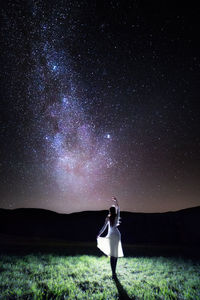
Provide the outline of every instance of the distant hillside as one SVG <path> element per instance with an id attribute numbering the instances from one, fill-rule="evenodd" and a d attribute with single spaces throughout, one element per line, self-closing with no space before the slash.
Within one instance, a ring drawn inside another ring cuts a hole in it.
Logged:
<path id="1" fill-rule="evenodd" d="M 91 242 L 95 240 L 98 233 L 102 226 L 107 215 L 107 211 L 87 211 L 69 214 L 61 214 L 47 210 L 37 209 L 20 209 L 10 210 L 0 209 L 0 234 L 27 236 L 30 237 L 45 237 L 62 239 L 68 241 L 84 241 Z M 121 212 L 122 223 L 119 228 L 122 235 L 122 239 L 123 243 L 131 244 L 136 243 L 169 243 L 178 244 L 182 243 L 193 244 L 200 244 L 200 207 L 195 207 L 174 212 L 160 213 L 141 213 Z"/>

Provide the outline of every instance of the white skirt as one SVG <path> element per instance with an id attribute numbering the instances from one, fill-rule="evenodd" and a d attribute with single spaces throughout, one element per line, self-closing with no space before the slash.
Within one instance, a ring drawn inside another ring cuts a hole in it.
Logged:
<path id="1" fill-rule="evenodd" d="M 117 233 L 116 231 L 110 234 L 109 234 L 105 237 L 98 237 L 97 240 L 97 246 L 102 252 L 108 256 L 118 257 L 122 257 L 124 256 L 122 248 L 120 232 L 117 229 Z"/>

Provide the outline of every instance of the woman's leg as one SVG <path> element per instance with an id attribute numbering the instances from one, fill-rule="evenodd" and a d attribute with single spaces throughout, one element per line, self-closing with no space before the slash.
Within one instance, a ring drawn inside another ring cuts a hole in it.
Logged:
<path id="1" fill-rule="evenodd" d="M 111 256 L 110 259 L 111 268 L 113 276 L 115 273 L 116 275 L 116 269 L 117 261 L 117 257 L 115 257 Z"/>

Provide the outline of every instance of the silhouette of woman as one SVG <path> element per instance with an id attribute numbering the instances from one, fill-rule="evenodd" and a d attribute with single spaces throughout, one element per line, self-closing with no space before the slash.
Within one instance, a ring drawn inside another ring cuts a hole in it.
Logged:
<path id="1" fill-rule="evenodd" d="M 100 231 L 97 237 L 97 246 L 102 252 L 108 256 L 110 256 L 110 262 L 112 273 L 112 277 L 115 278 L 116 276 L 116 269 L 117 261 L 118 257 L 124 257 L 121 242 L 121 235 L 117 227 L 120 225 L 120 210 L 118 202 L 116 198 L 112 197 L 113 202 L 114 200 L 114 205 L 110 207 L 108 216 L 107 217 L 104 225 Z M 100 237 L 100 236 L 105 230 L 108 225 L 108 234 L 104 237 Z"/>

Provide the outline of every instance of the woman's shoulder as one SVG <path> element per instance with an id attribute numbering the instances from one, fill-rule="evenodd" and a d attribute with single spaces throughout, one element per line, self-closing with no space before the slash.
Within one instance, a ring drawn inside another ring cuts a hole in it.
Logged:
<path id="1" fill-rule="evenodd" d="M 105 220 L 105 222 L 108 222 L 109 220 L 109 216 L 107 216 Z"/>

